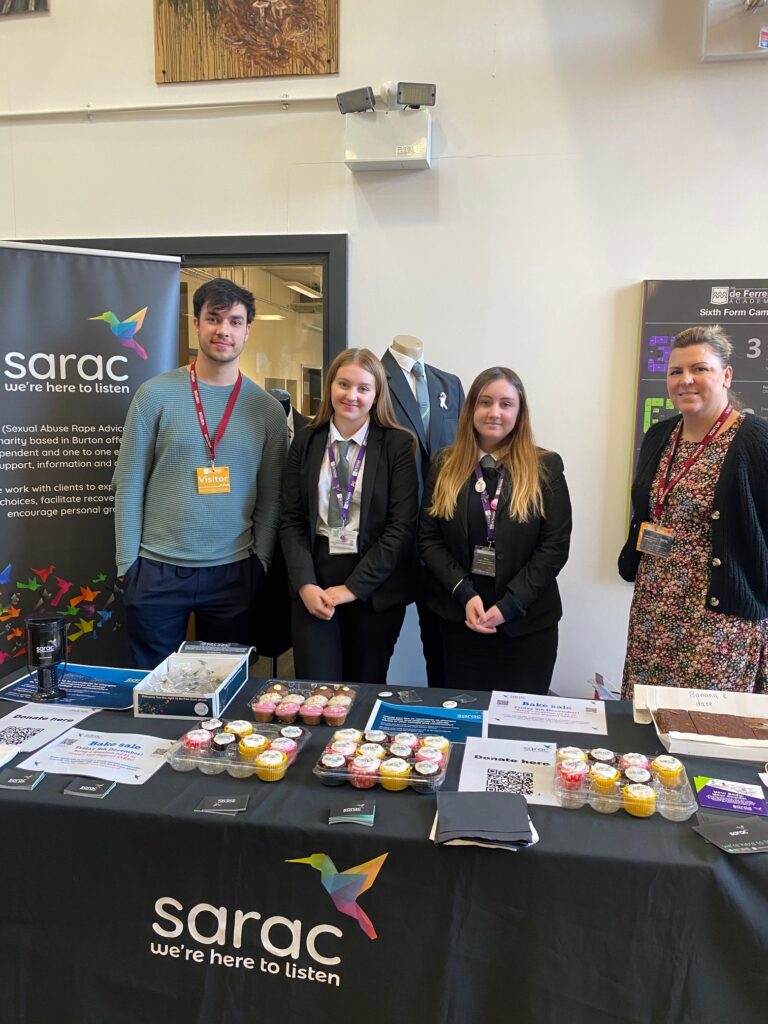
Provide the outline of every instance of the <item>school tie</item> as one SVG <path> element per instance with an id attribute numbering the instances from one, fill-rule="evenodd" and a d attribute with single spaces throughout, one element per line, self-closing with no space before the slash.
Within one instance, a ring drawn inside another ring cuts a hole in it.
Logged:
<path id="1" fill-rule="evenodd" d="M 416 395 L 422 421 L 424 427 L 425 437 L 429 437 L 430 407 L 429 397 L 424 368 L 421 363 L 415 362 L 411 370 L 416 382 Z"/>
<path id="2" fill-rule="evenodd" d="M 480 461 L 480 467 L 486 483 L 486 487 L 492 499 L 498 483 L 498 470 L 496 460 L 489 454 L 485 454 Z"/>
<path id="3" fill-rule="evenodd" d="M 348 459 L 350 447 L 354 442 L 349 440 L 335 442 L 337 451 L 337 470 L 341 492 L 342 500 L 345 498 L 349 481 L 349 463 Z M 338 501 L 332 487 L 329 494 L 328 523 L 329 527 L 339 527 L 343 525 Z"/>

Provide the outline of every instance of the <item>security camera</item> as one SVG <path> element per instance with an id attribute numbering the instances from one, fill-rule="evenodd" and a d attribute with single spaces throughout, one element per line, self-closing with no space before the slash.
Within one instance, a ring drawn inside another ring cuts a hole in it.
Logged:
<path id="1" fill-rule="evenodd" d="M 339 108 L 341 114 L 346 114 L 373 110 L 375 106 L 376 100 L 371 85 L 337 94 L 336 98 Z"/>
<path id="2" fill-rule="evenodd" d="M 397 82 L 396 103 L 415 109 L 425 106 L 434 106 L 436 101 L 436 84 L 420 83 Z"/>

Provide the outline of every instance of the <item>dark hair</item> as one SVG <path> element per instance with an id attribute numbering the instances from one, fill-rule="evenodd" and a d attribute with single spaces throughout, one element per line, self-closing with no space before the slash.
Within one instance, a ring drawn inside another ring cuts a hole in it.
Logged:
<path id="1" fill-rule="evenodd" d="M 697 326 L 689 328 L 677 334 L 672 345 L 672 349 L 680 349 L 703 344 L 709 346 L 720 362 L 724 369 L 730 365 L 730 359 L 733 349 L 732 343 L 722 327 L 718 325 L 710 326 Z"/>
<path id="2" fill-rule="evenodd" d="M 255 314 L 255 303 L 253 293 L 224 278 L 217 278 L 206 282 L 195 291 L 193 298 L 194 317 L 199 319 L 203 306 L 207 303 L 209 309 L 216 312 L 230 309 L 235 304 L 242 304 L 246 310 L 246 322 L 250 324 Z"/>

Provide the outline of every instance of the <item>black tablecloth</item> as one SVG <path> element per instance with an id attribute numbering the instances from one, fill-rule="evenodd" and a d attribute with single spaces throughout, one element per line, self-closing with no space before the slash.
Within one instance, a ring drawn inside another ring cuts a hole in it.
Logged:
<path id="1" fill-rule="evenodd" d="M 251 1024 L 255 1021 L 360 1021 L 370 1024 L 490 1024 L 502 1021 L 671 1024 L 765 1024 L 768 1013 L 768 856 L 728 856 L 693 833 L 690 824 L 556 808 L 531 807 L 540 844 L 517 853 L 475 848 L 436 848 L 427 838 L 435 813 L 434 797 L 375 789 L 375 828 L 326 824 L 330 805 L 356 789 L 323 787 L 310 771 L 331 730 L 319 726 L 285 781 L 275 784 L 175 772 L 166 766 L 143 786 L 119 786 L 101 802 L 62 796 L 69 777 L 48 775 L 34 792 L 1 791 L 3 884 L 0 899 L 0 997 L 3 1024 Z M 342 871 L 387 853 L 387 860 L 360 902 L 379 935 L 372 941 L 351 917 L 339 913 L 312 867 L 287 860 L 325 853 Z M 608 704 L 609 746 L 617 750 L 659 751 L 652 727 L 634 725 L 628 705 Z M 85 721 L 83 728 L 174 737 L 185 731 L 186 723 L 104 712 Z M 249 810 L 234 819 L 193 812 L 203 795 L 250 792 Z M 755 765 L 686 759 L 688 772 L 755 781 Z M 348 724 L 363 726 L 377 692 L 369 686 L 362 691 Z M 538 732 L 523 734 L 539 740 L 585 742 L 585 736 Z M 244 717 L 253 682 L 227 711 L 227 718 Z M 420 691 L 430 703 L 440 703 L 449 691 Z"/>

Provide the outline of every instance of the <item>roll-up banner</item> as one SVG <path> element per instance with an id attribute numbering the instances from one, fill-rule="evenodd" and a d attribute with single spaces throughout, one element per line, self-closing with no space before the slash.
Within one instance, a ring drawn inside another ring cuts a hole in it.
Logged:
<path id="1" fill-rule="evenodd" d="M 25 617 L 58 613 L 68 621 L 69 660 L 85 664 L 128 665 L 122 605 L 116 581 L 112 476 L 128 406 L 138 387 L 147 379 L 178 366 L 179 260 L 173 257 L 118 253 L 0 242 L 0 292 L 3 315 L 0 330 L 0 678 L 25 665 Z"/>

